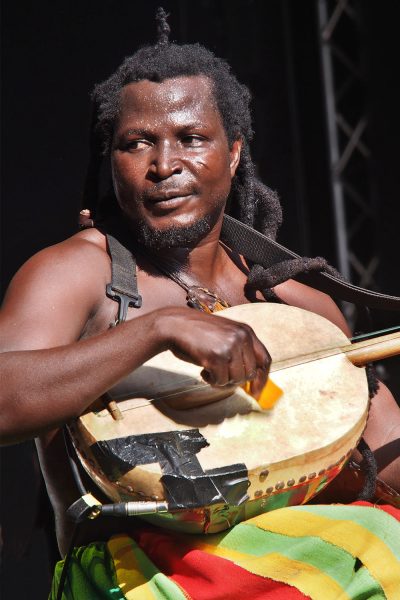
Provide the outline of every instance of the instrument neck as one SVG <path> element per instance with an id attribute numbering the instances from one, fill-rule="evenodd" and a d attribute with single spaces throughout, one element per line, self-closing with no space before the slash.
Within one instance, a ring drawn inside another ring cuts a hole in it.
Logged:
<path id="1" fill-rule="evenodd" d="M 380 336 L 371 340 L 367 340 L 355 343 L 350 346 L 345 346 L 340 349 L 345 352 L 350 361 L 356 366 L 361 367 L 367 365 L 368 363 L 387 358 L 400 354 L 400 332 L 396 332 L 391 334 Z"/>

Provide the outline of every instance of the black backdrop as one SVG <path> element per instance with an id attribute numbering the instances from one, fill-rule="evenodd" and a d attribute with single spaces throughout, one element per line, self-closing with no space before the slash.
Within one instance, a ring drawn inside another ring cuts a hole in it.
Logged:
<path id="1" fill-rule="evenodd" d="M 126 56 L 155 37 L 154 14 L 159 2 L 153 0 L 85 1 L 78 3 L 44 0 L 37 3 L 3 0 L 2 105 L 2 281 L 4 288 L 16 269 L 32 254 L 43 247 L 61 240 L 75 231 L 88 155 L 89 94 L 95 83 L 107 77 Z M 259 175 L 281 195 L 285 219 L 279 240 L 302 254 L 324 255 L 335 265 L 332 210 L 329 192 L 320 68 L 317 46 L 316 5 L 313 0 L 208 0 L 170 0 L 162 3 L 171 13 L 172 38 L 180 42 L 201 42 L 228 60 L 241 81 L 252 89 L 255 137 L 252 149 Z M 372 148 L 371 177 L 378 208 L 380 254 L 383 261 L 379 275 L 380 288 L 390 293 L 400 294 L 397 241 L 400 189 L 398 160 L 399 120 L 399 94 L 395 85 L 399 61 L 396 37 L 397 9 L 396 0 L 370 1 L 353 5 L 361 11 L 370 112 L 369 142 Z M 32 447 L 29 443 L 2 450 L 3 475 L 2 482 L 5 598 L 19 569 L 25 569 L 25 575 L 17 577 L 21 588 L 18 598 L 45 598 L 49 574 L 46 564 L 53 556 L 53 537 L 45 538 L 47 501 L 43 493 Z M 395 363 L 388 360 L 388 378 L 399 389 Z M 398 322 L 392 315 L 377 315 L 378 324 Z"/>
<path id="2" fill-rule="evenodd" d="M 20 264 L 41 247 L 58 241 L 74 231 L 88 156 L 87 137 L 90 112 L 90 92 L 95 83 L 107 77 L 125 56 L 155 37 L 154 12 L 159 0 L 128 0 L 72 3 L 60 0 L 32 3 L 7 0 L 3 2 L 3 54 L 2 141 L 3 241 L 6 259 L 3 263 L 2 281 L 5 285 Z M 255 136 L 252 150 L 261 178 L 281 195 L 286 219 L 279 239 L 299 252 L 324 255 L 334 263 L 333 224 L 329 192 L 315 5 L 313 0 L 298 3 L 292 0 L 199 0 L 195 2 L 172 0 L 163 2 L 171 12 L 172 37 L 178 41 L 200 41 L 230 61 L 240 80 L 252 89 Z M 364 46 L 369 90 L 370 120 L 369 140 L 373 153 L 371 168 L 381 228 L 380 250 L 385 253 L 395 238 L 400 184 L 397 157 L 399 125 L 399 92 L 395 90 L 398 63 L 395 33 L 397 12 L 395 0 L 360 2 L 364 30 L 361 39 Z M 389 263 L 381 276 L 381 287 L 400 294 L 400 283 Z"/>

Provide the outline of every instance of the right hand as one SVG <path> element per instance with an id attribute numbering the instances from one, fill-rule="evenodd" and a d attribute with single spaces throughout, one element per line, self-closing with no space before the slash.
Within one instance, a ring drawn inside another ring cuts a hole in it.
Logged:
<path id="1" fill-rule="evenodd" d="M 162 334 L 167 343 L 167 347 L 179 358 L 203 367 L 202 376 L 209 385 L 217 387 L 240 385 L 246 381 L 251 381 L 251 391 L 255 398 L 259 395 L 266 383 L 271 362 L 271 358 L 267 350 L 257 337 L 251 327 L 246 324 L 230 320 L 224 317 L 206 314 L 192 309 L 171 308 L 160 311 L 163 315 L 160 324 Z"/>

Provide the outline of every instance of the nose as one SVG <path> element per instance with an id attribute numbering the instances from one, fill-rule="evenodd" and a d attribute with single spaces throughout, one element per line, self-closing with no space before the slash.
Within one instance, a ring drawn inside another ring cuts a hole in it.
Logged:
<path id="1" fill-rule="evenodd" d="M 182 172 L 182 163 L 180 158 L 178 149 L 168 141 L 162 141 L 154 146 L 152 161 L 150 165 L 149 172 L 151 178 L 159 180 L 167 179 L 173 175 L 178 174 Z"/>

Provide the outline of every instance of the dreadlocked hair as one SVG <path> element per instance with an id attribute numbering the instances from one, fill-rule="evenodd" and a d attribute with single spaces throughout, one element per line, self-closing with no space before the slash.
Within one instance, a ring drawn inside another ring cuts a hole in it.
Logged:
<path id="1" fill-rule="evenodd" d="M 157 42 L 156 44 L 158 47 L 163 46 L 168 44 L 169 40 L 170 28 L 167 19 L 169 15 L 165 11 L 162 7 L 159 7 L 156 12 L 157 34 Z"/>
<path id="2" fill-rule="evenodd" d="M 99 184 L 103 159 L 110 155 L 115 122 L 119 115 L 121 90 L 131 83 L 143 80 L 162 82 L 167 79 L 184 76 L 204 76 L 211 81 L 214 96 L 230 148 L 236 139 L 242 139 L 242 150 L 239 164 L 233 180 L 225 212 L 274 239 L 282 221 L 282 212 L 277 193 L 265 185 L 257 178 L 249 147 L 253 134 L 250 107 L 251 96 L 247 87 L 239 82 L 232 73 L 229 64 L 199 44 L 178 45 L 169 41 L 170 28 L 167 22 L 167 15 L 163 8 L 159 8 L 156 13 L 157 39 L 154 45 L 142 47 L 133 55 L 126 58 L 120 66 L 107 80 L 95 86 L 92 96 L 93 107 L 90 140 L 90 157 L 83 197 L 83 205 L 99 223 L 120 211 L 112 186 L 100 199 Z M 329 268 L 324 259 L 300 259 L 291 264 L 282 265 L 279 274 L 255 265 L 250 272 L 249 287 L 260 289 L 270 299 L 276 299 L 268 288 L 279 283 L 300 272 Z"/>

